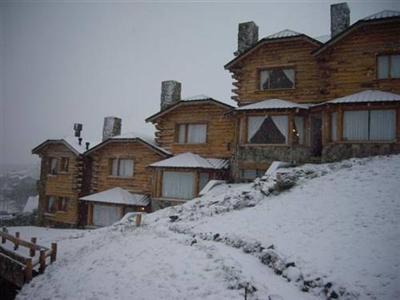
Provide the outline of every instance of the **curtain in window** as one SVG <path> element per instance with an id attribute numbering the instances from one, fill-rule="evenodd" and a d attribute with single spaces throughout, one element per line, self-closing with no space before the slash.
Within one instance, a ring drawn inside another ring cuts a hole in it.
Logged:
<path id="1" fill-rule="evenodd" d="M 162 196 L 166 198 L 191 199 L 194 197 L 194 192 L 195 174 L 191 172 L 180 172 L 164 171 L 163 174 L 162 192 Z"/>
<path id="2" fill-rule="evenodd" d="M 189 124 L 188 127 L 188 143 L 192 144 L 201 143 L 206 143 L 206 133 L 207 125 L 205 124 Z"/>
<path id="3" fill-rule="evenodd" d="M 118 176 L 118 159 L 112 159 L 112 166 L 111 175 L 114 176 Z"/>
<path id="4" fill-rule="evenodd" d="M 389 56 L 378 56 L 378 79 L 381 79 L 388 78 L 389 66 Z"/>
<path id="5" fill-rule="evenodd" d="M 335 112 L 334 111 L 331 115 L 331 137 L 332 141 L 336 141 L 337 139 L 337 113 Z"/>
<path id="6" fill-rule="evenodd" d="M 248 142 L 252 141 L 251 140 L 257 132 L 261 127 L 266 117 L 262 116 L 255 116 L 253 117 L 248 117 Z"/>
<path id="7" fill-rule="evenodd" d="M 300 144 L 304 144 L 304 118 L 300 116 L 296 116 L 294 119 L 295 122 L 296 132 L 298 135 L 298 143 Z"/>
<path id="8" fill-rule="evenodd" d="M 65 197 L 61 197 L 59 200 L 59 210 L 62 211 L 67 211 L 68 200 L 69 199 Z"/>
<path id="9" fill-rule="evenodd" d="M 119 162 L 119 176 L 124 177 L 132 177 L 133 173 L 133 160 L 127 159 L 121 159 Z"/>
<path id="10" fill-rule="evenodd" d="M 291 81 L 292 85 L 294 85 L 295 79 L 295 74 L 294 69 L 283 69 L 283 71 L 286 77 Z"/>
<path id="11" fill-rule="evenodd" d="M 392 55 L 391 58 L 391 78 L 400 78 L 400 55 Z"/>
<path id="12" fill-rule="evenodd" d="M 370 140 L 395 140 L 396 128 L 395 129 L 396 122 L 396 114 L 395 110 L 371 110 L 370 113 Z"/>
<path id="13" fill-rule="evenodd" d="M 368 111 L 344 111 L 344 124 L 343 135 L 344 139 L 349 140 L 368 140 L 368 120 L 369 116 Z"/>
<path id="14" fill-rule="evenodd" d="M 268 85 L 269 78 L 270 76 L 270 72 L 267 70 L 265 70 L 260 72 L 260 90 L 264 90 L 269 88 Z"/>
<path id="15" fill-rule="evenodd" d="M 180 124 L 178 128 L 178 142 L 179 144 L 183 144 L 185 143 L 186 129 L 186 124 Z"/>
<path id="16" fill-rule="evenodd" d="M 94 225 L 99 226 L 108 226 L 120 220 L 121 218 L 119 207 L 115 206 L 97 205 L 97 204 L 93 206 L 93 221 Z"/>
<path id="17" fill-rule="evenodd" d="M 58 160 L 55 158 L 51 158 L 50 166 L 51 164 L 50 173 L 52 174 L 56 174 L 57 172 L 57 168 Z"/>
<path id="18" fill-rule="evenodd" d="M 209 174 L 207 173 L 200 173 L 199 184 L 199 191 L 201 191 L 208 182 L 209 180 Z"/>
<path id="19" fill-rule="evenodd" d="M 287 143 L 288 133 L 288 116 L 272 116 L 271 118 L 279 130 L 281 134 L 285 137 L 285 143 Z"/>
<path id="20" fill-rule="evenodd" d="M 51 196 L 49 197 L 48 198 L 48 204 L 47 211 L 51 213 L 53 213 L 57 211 L 57 201 L 55 197 Z"/>

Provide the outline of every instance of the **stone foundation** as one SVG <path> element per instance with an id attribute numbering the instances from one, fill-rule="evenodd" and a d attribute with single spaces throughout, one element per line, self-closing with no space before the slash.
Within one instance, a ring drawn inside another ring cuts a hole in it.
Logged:
<path id="1" fill-rule="evenodd" d="M 390 143 L 342 143 L 338 144 L 331 144 L 324 146 L 322 153 L 322 162 L 332 162 L 350 158 L 353 157 L 365 157 L 378 155 L 382 155 L 395 154 L 400 153 L 400 144 Z"/>

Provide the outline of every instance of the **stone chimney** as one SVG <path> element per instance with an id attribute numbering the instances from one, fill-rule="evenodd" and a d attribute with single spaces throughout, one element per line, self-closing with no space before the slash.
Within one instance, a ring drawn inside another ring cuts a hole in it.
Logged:
<path id="1" fill-rule="evenodd" d="M 111 117 L 105 117 L 104 119 L 103 132 L 103 137 L 102 139 L 103 141 L 114 136 L 120 135 L 121 133 L 121 125 L 122 121 L 120 118 L 109 116 Z"/>
<path id="2" fill-rule="evenodd" d="M 331 38 L 332 38 L 340 33 L 346 29 L 350 24 L 350 10 L 347 3 L 345 2 L 343 3 L 332 4 L 330 8 L 331 20 Z"/>
<path id="3" fill-rule="evenodd" d="M 168 81 L 163 81 L 161 84 L 161 110 L 163 110 L 169 106 L 181 100 L 181 83 L 177 81 L 170 80 Z"/>
<path id="4" fill-rule="evenodd" d="M 83 126 L 81 123 L 75 123 L 73 128 L 74 130 L 74 136 L 79 138 L 80 136 L 81 138 L 81 133 Z"/>
<path id="5" fill-rule="evenodd" d="M 249 22 L 239 23 L 238 28 L 238 48 L 234 55 L 239 55 L 246 51 L 246 50 L 250 48 L 258 42 L 258 26 L 252 21 Z"/>

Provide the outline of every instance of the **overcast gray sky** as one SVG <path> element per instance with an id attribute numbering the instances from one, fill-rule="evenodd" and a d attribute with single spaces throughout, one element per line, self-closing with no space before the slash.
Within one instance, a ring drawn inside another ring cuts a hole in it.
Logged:
<path id="1" fill-rule="evenodd" d="M 114 115 L 123 118 L 123 132 L 133 131 L 153 133 L 153 125 L 145 124 L 144 119 L 159 110 L 160 84 L 162 80 L 174 79 L 182 82 L 182 96 L 205 94 L 231 104 L 231 76 L 222 66 L 233 57 L 237 42 L 237 26 L 239 22 L 253 20 L 259 25 L 260 37 L 288 28 L 314 37 L 329 33 L 329 5 L 338 1 L 278 1 L 199 3 L 169 3 L 77 1 L 62 2 L 50 1 L 0 1 L 0 162 L 15 163 L 32 163 L 31 149 L 48 138 L 55 138 L 73 134 L 72 127 L 74 122 L 83 122 L 83 136 L 90 138 L 100 137 L 104 116 Z M 349 1 L 352 23 L 363 17 L 385 9 L 400 10 L 400 1 Z"/>

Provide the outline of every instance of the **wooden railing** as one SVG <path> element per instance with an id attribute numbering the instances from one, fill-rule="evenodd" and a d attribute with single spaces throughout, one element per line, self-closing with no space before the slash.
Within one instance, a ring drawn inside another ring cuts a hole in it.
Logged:
<path id="1" fill-rule="evenodd" d="M 20 233 L 16 232 L 14 236 L 7 232 L 6 228 L 3 228 L 0 232 L 1 241 L 0 252 L 0 276 L 10 281 L 19 287 L 22 287 L 24 283 L 32 281 L 35 266 L 39 266 L 38 270 L 39 274 L 44 272 L 46 268 L 46 259 L 50 256 L 50 263 L 56 262 L 57 250 L 57 243 L 51 243 L 51 249 L 37 244 L 37 237 L 32 237 L 30 242 L 20 238 Z M 29 249 L 29 256 L 31 257 L 24 256 L 16 252 L 20 246 Z M 8 249 L 3 246 L 7 240 L 14 244 L 13 250 Z M 39 253 L 39 258 L 34 260 L 34 259 L 38 251 Z"/>

